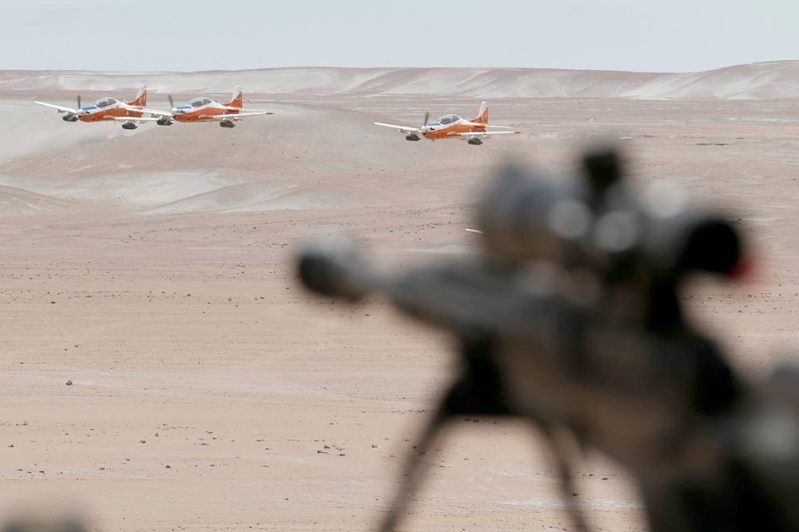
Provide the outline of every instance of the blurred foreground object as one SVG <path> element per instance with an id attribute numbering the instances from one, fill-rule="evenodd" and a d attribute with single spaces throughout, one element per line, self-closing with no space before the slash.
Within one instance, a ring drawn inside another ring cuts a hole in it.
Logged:
<path id="1" fill-rule="evenodd" d="M 5 524 L 2 528 L 2 532 L 88 532 L 88 528 L 81 522 L 75 519 L 53 520 L 29 519 L 17 519 Z"/>
<path id="2" fill-rule="evenodd" d="M 352 242 L 332 241 L 308 247 L 300 254 L 298 268 L 303 285 L 316 293 L 356 303 L 372 293 L 383 296 L 407 316 L 454 334 L 460 347 L 459 368 L 408 460 L 399 492 L 380 529 L 394 530 L 425 473 L 424 453 L 434 446 L 448 420 L 458 416 L 522 416 L 536 425 L 550 443 L 561 478 L 561 489 L 576 530 L 589 529 L 572 499 L 572 459 L 561 437 L 565 434 L 613 459 L 635 476 L 653 531 L 799 531 L 799 370 L 780 367 L 770 383 L 752 384 L 738 377 L 714 342 L 685 319 L 677 293 L 686 277 L 702 273 L 733 281 L 747 273 L 749 261 L 736 227 L 724 217 L 690 208 L 684 195 L 675 191 L 654 191 L 638 197 L 624 181 L 620 156 L 612 148 L 586 152 L 581 175 L 565 183 L 513 166 L 506 166 L 478 203 L 477 226 L 482 233 L 481 251 L 472 258 L 438 262 L 395 275 L 384 275 L 371 268 Z"/>

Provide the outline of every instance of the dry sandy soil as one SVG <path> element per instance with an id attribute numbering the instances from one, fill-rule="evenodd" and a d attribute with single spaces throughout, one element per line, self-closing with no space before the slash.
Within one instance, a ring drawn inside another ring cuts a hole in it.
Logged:
<path id="1" fill-rule="evenodd" d="M 702 203 L 732 210 L 746 228 L 759 265 L 755 281 L 738 287 L 703 282 L 684 296 L 708 329 L 722 333 L 736 364 L 756 379 L 784 355 L 796 359 L 799 292 L 799 111 L 792 87 L 799 88 L 799 66 L 779 62 L 698 74 L 672 75 L 543 71 L 387 70 L 363 71 L 320 69 L 188 74 L 0 73 L 0 505 L 2 516 L 30 507 L 78 512 L 103 531 L 220 530 L 366 530 L 374 526 L 398 480 L 398 468 L 452 363 L 448 340 L 400 319 L 383 304 L 352 308 L 316 300 L 296 287 L 291 256 L 306 237 L 344 232 L 361 236 L 385 268 L 399 267 L 470 242 L 470 203 L 498 163 L 510 158 L 532 161 L 562 176 L 572 169 L 580 146 L 596 138 L 614 138 L 627 151 L 635 182 L 683 185 Z M 553 470 L 530 429 L 519 423 L 461 422 L 431 459 L 437 466 L 407 521 L 407 530 L 565 530 L 570 527 L 556 492 Z M 167 88 L 182 96 L 244 85 L 249 106 L 275 111 L 228 130 L 212 125 L 144 126 L 130 133 L 113 124 L 70 124 L 30 103 L 34 98 L 69 104 L 79 88 L 85 101 L 107 90 L 125 98 L 143 80 L 156 90 L 150 105 L 163 108 Z M 578 469 L 579 499 L 596 530 L 642 530 L 641 506 L 622 471 L 595 456 L 588 456 Z M 483 95 L 491 96 L 491 121 L 520 128 L 523 135 L 493 139 L 478 148 L 459 141 L 406 143 L 397 133 L 371 126 L 374 120 L 419 124 L 425 112 L 472 115 Z"/>

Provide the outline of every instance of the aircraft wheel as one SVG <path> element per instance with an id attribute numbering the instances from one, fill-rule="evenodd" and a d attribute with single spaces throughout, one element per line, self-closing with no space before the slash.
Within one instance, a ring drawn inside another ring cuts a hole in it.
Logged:
<path id="1" fill-rule="evenodd" d="M 122 125 L 122 127 L 123 129 L 128 130 L 133 130 L 137 129 L 137 127 L 134 123 L 130 122 L 127 122 Z"/>
<path id="2" fill-rule="evenodd" d="M 220 127 L 227 128 L 231 128 L 235 127 L 235 124 L 230 120 L 223 120 L 219 122 Z"/>

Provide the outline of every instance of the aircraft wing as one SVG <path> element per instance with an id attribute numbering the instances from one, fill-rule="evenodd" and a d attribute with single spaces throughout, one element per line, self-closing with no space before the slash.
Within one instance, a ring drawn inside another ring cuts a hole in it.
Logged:
<path id="1" fill-rule="evenodd" d="M 145 121 L 158 121 L 158 118 L 146 117 L 106 117 L 113 120 L 122 122 Z"/>
<path id="2" fill-rule="evenodd" d="M 491 131 L 475 132 L 449 133 L 448 136 L 456 136 L 479 137 L 487 137 L 496 135 L 509 134 L 518 134 L 522 132 L 515 130 L 513 131 Z"/>
<path id="3" fill-rule="evenodd" d="M 43 106 L 55 109 L 61 112 L 66 112 L 74 114 L 79 114 L 81 110 L 78 110 L 49 103 L 37 101 L 34 101 L 34 103 Z"/>
<path id="4" fill-rule="evenodd" d="M 171 118 L 173 116 L 171 112 L 166 112 L 158 110 L 141 107 L 124 104 L 120 107 L 128 111 L 139 112 L 156 116 Z"/>
<path id="5" fill-rule="evenodd" d="M 400 131 L 407 132 L 414 132 L 418 133 L 422 130 L 420 128 L 410 127 L 398 125 L 382 123 L 378 122 L 374 122 L 375 125 L 396 129 Z"/>
<path id="6" fill-rule="evenodd" d="M 254 111 L 250 112 L 247 112 L 231 114 L 215 115 L 210 118 L 216 118 L 222 120 L 229 119 L 233 119 L 241 117 L 263 115 L 271 115 L 275 113 L 265 111 Z"/>

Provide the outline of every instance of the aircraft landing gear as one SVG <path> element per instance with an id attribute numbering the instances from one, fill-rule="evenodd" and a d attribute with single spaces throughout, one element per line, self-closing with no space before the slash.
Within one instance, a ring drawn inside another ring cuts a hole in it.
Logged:
<path id="1" fill-rule="evenodd" d="M 122 124 L 122 128 L 126 130 L 133 130 L 137 129 L 137 125 L 132 122 L 126 122 Z"/>
<path id="2" fill-rule="evenodd" d="M 468 144 L 473 145 L 482 145 L 483 143 L 484 142 L 480 139 L 476 137 L 475 137 L 468 140 Z"/>
<path id="3" fill-rule="evenodd" d="M 233 121 L 229 120 L 223 120 L 219 122 L 220 127 L 227 128 L 231 128 L 235 127 L 235 125 Z"/>
<path id="4" fill-rule="evenodd" d="M 66 122 L 74 122 L 78 121 L 78 118 L 75 114 L 69 113 L 62 117 L 62 119 Z"/>
<path id="5" fill-rule="evenodd" d="M 418 141 L 421 139 L 420 138 L 417 134 L 413 133 L 410 133 L 404 138 L 408 141 Z"/>
<path id="6" fill-rule="evenodd" d="M 156 125 L 163 126 L 171 126 L 173 122 L 169 119 L 164 117 L 160 118 L 156 121 Z"/>

